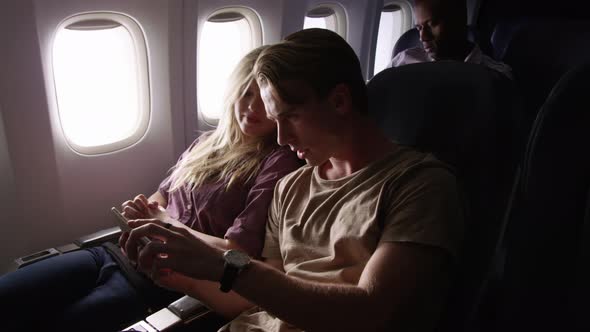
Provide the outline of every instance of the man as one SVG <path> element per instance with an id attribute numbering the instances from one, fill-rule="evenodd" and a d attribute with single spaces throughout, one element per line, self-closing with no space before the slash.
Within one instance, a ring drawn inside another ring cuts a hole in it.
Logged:
<path id="1" fill-rule="evenodd" d="M 288 175 L 277 184 L 269 212 L 263 257 L 264 261 L 251 260 L 241 252 L 219 250 L 174 227 L 155 219 L 137 228 L 141 221 L 132 222 L 133 229 L 125 246 L 128 257 L 133 260 L 159 284 L 166 287 L 180 278 L 213 285 L 208 292 L 189 286 L 178 290 L 198 298 L 219 312 L 236 312 L 244 309 L 246 300 L 255 305 L 234 318 L 222 331 L 372 331 L 376 330 L 431 331 L 437 323 L 462 236 L 462 221 L 455 179 L 444 165 L 433 157 L 400 146 L 387 139 L 367 117 L 367 94 L 358 59 L 346 41 L 333 32 L 322 29 L 310 29 L 297 32 L 265 50 L 258 59 L 255 70 L 268 116 L 278 124 L 278 144 L 290 146 L 308 165 Z M 138 252 L 138 241 L 143 235 L 162 240 L 153 241 Z"/>
<path id="2" fill-rule="evenodd" d="M 414 12 L 416 24 L 422 46 L 408 49 L 396 55 L 392 60 L 389 67 L 396 67 L 408 64 L 433 61 L 448 60 L 461 61 L 483 65 L 512 79 L 511 68 L 503 63 L 494 60 L 488 56 L 484 55 L 478 45 L 470 42 L 467 38 L 467 12 L 465 0 L 414 0 Z"/>

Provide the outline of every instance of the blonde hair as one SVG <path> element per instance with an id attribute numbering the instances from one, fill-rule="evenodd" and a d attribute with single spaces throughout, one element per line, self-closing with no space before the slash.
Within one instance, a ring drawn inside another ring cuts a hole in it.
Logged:
<path id="1" fill-rule="evenodd" d="M 266 137 L 257 137 L 246 141 L 234 114 L 234 105 L 243 95 L 254 78 L 253 73 L 253 67 L 259 55 L 268 46 L 263 46 L 253 50 L 242 58 L 230 76 L 225 94 L 223 112 L 216 129 L 209 135 L 197 144 L 172 170 L 172 182 L 169 191 L 173 191 L 190 184 L 191 189 L 210 182 L 226 181 L 226 189 L 241 181 L 245 183 L 253 179 L 259 170 L 262 159 L 276 146 L 276 131 Z"/>

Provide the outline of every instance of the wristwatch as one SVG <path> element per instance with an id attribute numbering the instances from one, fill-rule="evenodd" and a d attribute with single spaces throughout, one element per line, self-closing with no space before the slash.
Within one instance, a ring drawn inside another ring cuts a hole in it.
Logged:
<path id="1" fill-rule="evenodd" d="M 232 288 L 234 282 L 239 273 L 246 267 L 248 266 L 251 260 L 249 256 L 245 253 L 239 250 L 235 250 L 228 250 L 223 254 L 224 264 L 224 269 L 223 274 L 220 281 L 220 285 L 219 289 L 223 292 L 229 292 Z"/>

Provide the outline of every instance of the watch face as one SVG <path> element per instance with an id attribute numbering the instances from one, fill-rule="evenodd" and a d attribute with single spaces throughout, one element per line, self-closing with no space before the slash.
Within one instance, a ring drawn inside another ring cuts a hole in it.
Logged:
<path id="1" fill-rule="evenodd" d="M 229 250 L 224 253 L 224 257 L 227 263 L 238 268 L 241 268 L 247 265 L 250 261 L 250 257 L 245 253 L 241 251 L 237 250 Z"/>

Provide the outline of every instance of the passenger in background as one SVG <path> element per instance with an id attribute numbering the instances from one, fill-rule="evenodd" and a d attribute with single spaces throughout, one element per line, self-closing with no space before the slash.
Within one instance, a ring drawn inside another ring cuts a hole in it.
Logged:
<path id="1" fill-rule="evenodd" d="M 242 59 L 231 76 L 224 112 L 216 130 L 203 134 L 183 154 L 170 175 L 149 199 L 141 195 L 123 204 L 124 214 L 131 219 L 141 219 L 130 225 L 145 224 L 162 220 L 184 234 L 189 234 L 220 250 L 241 249 L 253 257 L 260 257 L 263 243 L 268 208 L 272 198 L 275 184 L 280 178 L 301 166 L 301 162 L 289 149 L 276 145 L 276 124 L 267 118 L 257 83 L 252 74 L 255 61 L 264 47 L 251 52 Z M 182 290 L 197 292 L 218 291 L 216 284 L 203 282 L 189 283 L 186 278 L 179 278 L 175 288 L 179 293 L 158 287 L 148 278 L 136 271 L 118 247 L 111 244 L 72 252 L 30 265 L 0 278 L 0 306 L 2 310 L 2 326 L 8 330 L 103 331 L 117 331 L 145 317 L 149 309 L 157 310 L 184 295 Z M 239 311 L 221 314 L 232 317 L 250 306 L 247 301 L 235 302 Z M 124 243 L 128 234 L 124 233 L 121 238 Z M 219 307 L 214 303 L 208 303 L 213 308 Z"/>
<path id="2" fill-rule="evenodd" d="M 358 58 L 347 42 L 337 34 L 325 29 L 307 29 L 287 36 L 283 42 L 271 46 L 260 55 L 255 70 L 268 116 L 277 122 L 278 144 L 290 146 L 308 164 L 278 181 L 270 208 L 262 260 L 250 259 L 246 253 L 235 250 L 223 251 L 173 225 L 169 227 L 149 225 L 134 228 L 123 246 L 131 259 L 137 260 L 139 267 L 161 285 L 175 287 L 178 276 L 219 282 L 220 291 L 211 295 L 220 297 L 231 289 L 258 306 L 241 314 L 221 331 L 250 331 L 432 331 L 437 324 L 455 264 L 459 261 L 459 250 L 462 238 L 463 222 L 456 180 L 448 167 L 433 156 L 401 146 L 389 140 L 368 117 L 367 90 Z M 143 236 L 155 236 L 163 240 L 138 250 L 138 240 Z M 229 308 L 235 303 L 227 302 L 223 305 Z"/>
<path id="3" fill-rule="evenodd" d="M 512 79 L 511 69 L 508 65 L 494 60 L 488 56 L 483 54 L 478 45 L 469 41 L 467 37 L 468 32 L 467 23 L 467 10 L 465 0 L 414 0 L 414 11 L 416 26 L 423 46 L 408 49 L 397 54 L 392 60 L 389 67 L 396 67 L 409 64 L 445 60 L 452 60 L 483 65 Z"/>

